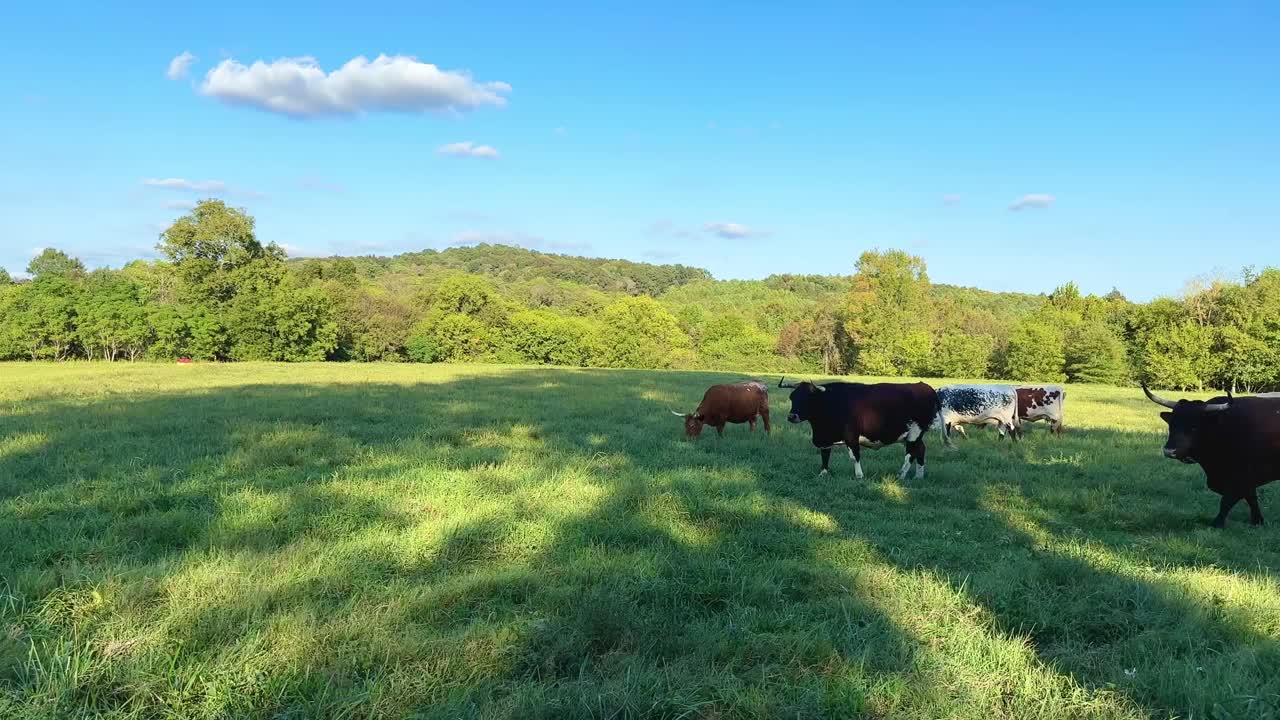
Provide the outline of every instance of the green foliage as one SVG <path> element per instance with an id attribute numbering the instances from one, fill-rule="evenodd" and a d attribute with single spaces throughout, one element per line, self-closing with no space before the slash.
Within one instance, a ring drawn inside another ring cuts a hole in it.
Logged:
<path id="1" fill-rule="evenodd" d="M 8 271 L 4 268 L 0 266 L 0 287 L 8 286 L 12 284 L 13 282 L 12 278 Z"/>
<path id="2" fill-rule="evenodd" d="M 27 272 L 37 279 L 43 278 L 60 277 L 69 281 L 76 281 L 82 279 L 85 274 L 85 267 L 81 261 L 53 248 L 45 248 L 34 258 L 30 262 L 27 267 Z"/>
<path id="3" fill-rule="evenodd" d="M 79 259 L 47 249 L 28 267 L 36 278 L 17 282 L 0 273 L 0 359 L 99 359 L 316 360 L 527 363 L 561 365 L 769 370 L 832 375 L 853 372 L 887 377 L 953 376 L 1127 384 L 1141 378 L 1168 387 L 1236 386 L 1255 391 L 1280 389 L 1280 269 L 1245 270 L 1242 282 L 1193 283 L 1184 297 L 1135 305 L 1115 290 L 1102 297 L 1084 294 L 1071 282 L 1045 295 L 989 292 L 973 288 L 931 284 L 924 260 L 899 250 L 863 252 L 850 276 L 774 275 L 762 281 L 714 281 L 705 270 L 546 254 L 513 247 L 489 245 L 380 257 L 286 259 L 280 247 L 257 239 L 253 217 L 218 200 L 205 200 L 164 231 L 159 247 L 166 260 L 130 262 L 121 270 L 87 273 Z"/>
<path id="4" fill-rule="evenodd" d="M 563 316 L 547 310 L 527 310 L 512 315 L 507 330 L 506 345 L 519 355 L 520 362 L 537 364 L 581 366 L 590 364 L 595 354 L 598 343 L 594 324 L 580 318 Z"/>
<path id="5" fill-rule="evenodd" d="M 1078 327 L 1070 337 L 1065 354 L 1067 378 L 1072 382 L 1115 385 L 1123 383 L 1127 378 L 1128 371 L 1124 344 L 1109 327 L 1099 321 Z"/>
<path id="6" fill-rule="evenodd" d="M 1005 356 L 1005 378 L 1028 382 L 1065 382 L 1064 367 L 1066 363 L 1063 333 L 1050 317 L 1037 315 L 1028 318 L 1019 324 L 1010 338 Z"/>
<path id="7" fill-rule="evenodd" d="M 979 335 L 975 336 L 955 331 L 949 331 L 942 334 L 933 349 L 929 374 L 938 377 L 971 378 L 981 379 L 989 376 L 989 365 L 994 343 L 989 336 Z"/>
<path id="8" fill-rule="evenodd" d="M 1143 348 L 1143 372 L 1146 383 L 1154 387 L 1180 389 L 1201 389 L 1214 377 L 1216 360 L 1212 352 L 1213 334 L 1211 330 L 1188 321 L 1149 335 Z"/>
<path id="9" fill-rule="evenodd" d="M 689 339 L 680 328 L 676 318 L 652 298 L 642 296 L 622 300 L 606 308 L 603 314 L 596 364 L 606 367 L 649 367 L 654 368 L 677 367 L 688 362 L 691 348 Z"/>

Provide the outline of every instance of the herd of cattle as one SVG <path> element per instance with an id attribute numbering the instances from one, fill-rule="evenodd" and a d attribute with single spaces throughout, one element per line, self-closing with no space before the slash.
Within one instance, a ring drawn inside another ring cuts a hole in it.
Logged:
<path id="1" fill-rule="evenodd" d="M 853 462 L 855 478 L 862 479 L 861 447 L 874 449 L 902 443 L 907 452 L 898 478 L 905 479 L 913 467 L 917 479 L 925 477 L 925 432 L 936 427 L 945 445 L 952 446 L 951 432 L 964 434 L 963 425 L 994 426 L 1002 437 L 1020 438 L 1023 422 L 1048 421 L 1054 434 L 1063 433 L 1065 390 L 1059 385 L 956 385 L 935 389 L 925 383 L 786 382 L 782 377 L 777 387 L 791 389 L 789 423 L 810 423 L 813 445 L 821 451 L 821 475 L 827 475 L 832 448 L 843 444 Z M 1256 488 L 1280 477 L 1280 392 L 1237 398 L 1230 394 L 1207 401 L 1169 401 L 1142 388 L 1148 399 L 1171 410 L 1160 414 L 1170 428 L 1163 455 L 1184 463 L 1198 463 L 1206 474 L 1208 487 L 1223 497 L 1213 527 L 1223 528 L 1229 511 L 1242 499 L 1249 503 L 1251 525 L 1263 524 Z M 708 425 L 722 435 L 726 423 L 749 423 L 753 432 L 758 417 L 770 431 L 768 388 L 760 380 L 711 386 L 694 412 L 674 414 L 683 418 L 687 437 L 695 440 Z"/>

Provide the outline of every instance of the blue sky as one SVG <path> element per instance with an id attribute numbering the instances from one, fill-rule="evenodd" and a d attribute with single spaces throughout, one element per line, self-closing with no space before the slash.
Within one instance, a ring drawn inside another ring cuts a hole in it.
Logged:
<path id="1" fill-rule="evenodd" d="M 581 3 L 382 3 L 359 6 L 310 3 L 116 4 L 51 2 L 10 6 L 0 33 L 0 266 L 19 272 L 37 247 L 60 247 L 102 266 L 152 254 L 157 233 L 197 197 L 216 195 L 255 214 L 260 236 L 300 254 L 386 254 L 478 241 L 507 242 L 549 251 L 701 265 L 722 278 L 755 278 L 775 272 L 847 273 L 864 249 L 898 247 L 925 257 L 933 280 L 999 290 L 1046 291 L 1069 279 L 1096 293 L 1117 286 L 1135 299 L 1177 293 L 1190 277 L 1280 263 L 1280 9 L 1276 2 L 1188 4 L 1125 9 L 1102 3 L 1065 3 L 1054 9 L 1023 2 L 981 4 Z M 170 62 L 185 51 L 195 58 L 170 80 Z M 330 75 L 361 55 L 372 64 Z"/>

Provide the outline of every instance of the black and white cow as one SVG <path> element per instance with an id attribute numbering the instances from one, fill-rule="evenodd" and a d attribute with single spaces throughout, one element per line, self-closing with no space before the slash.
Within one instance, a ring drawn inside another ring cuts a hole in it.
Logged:
<path id="1" fill-rule="evenodd" d="M 1014 386 L 1008 385 L 954 385 L 941 388 L 937 391 L 939 411 L 935 421 L 945 445 L 953 446 L 950 436 L 951 430 L 965 424 L 980 425 L 993 424 L 1000 429 L 1002 435 L 1007 432 L 1016 439 L 1018 431 L 1018 395 Z"/>
<path id="2" fill-rule="evenodd" d="M 788 422 L 794 423 L 809 422 L 811 426 L 811 442 L 821 451 L 822 475 L 828 474 L 831 449 L 837 445 L 844 444 L 854 465 L 855 479 L 864 478 L 860 461 L 861 447 L 876 449 L 892 444 L 904 444 L 907 452 L 898 478 L 904 479 L 913 464 L 917 480 L 925 475 L 925 446 L 923 436 L 937 415 L 937 397 L 934 389 L 925 383 L 897 384 L 890 383 L 874 384 L 836 382 L 820 384 L 809 382 L 787 384 L 780 379 L 779 388 L 793 388 Z"/>

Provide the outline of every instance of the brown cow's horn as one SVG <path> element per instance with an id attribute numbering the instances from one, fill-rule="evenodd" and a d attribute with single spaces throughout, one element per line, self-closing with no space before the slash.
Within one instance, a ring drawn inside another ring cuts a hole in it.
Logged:
<path id="1" fill-rule="evenodd" d="M 1142 383 L 1142 389 L 1148 398 L 1152 401 L 1158 404 L 1171 409 L 1176 407 L 1177 403 L 1164 399 L 1154 394 Z"/>
<path id="2" fill-rule="evenodd" d="M 685 413 L 681 413 L 673 410 L 669 410 L 672 414 L 683 418 L 687 416 Z"/>

